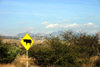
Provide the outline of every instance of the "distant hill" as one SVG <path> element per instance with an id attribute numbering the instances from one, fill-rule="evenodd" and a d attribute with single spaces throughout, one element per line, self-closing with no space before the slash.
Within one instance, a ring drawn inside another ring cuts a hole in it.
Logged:
<path id="1" fill-rule="evenodd" d="M 42 37 L 40 36 L 46 37 L 50 36 L 48 35 L 58 36 L 60 32 L 61 31 L 57 32 L 53 32 L 48 34 L 44 33 L 30 33 L 28 34 L 32 37 L 40 37 L 38 36 Z M 28 32 L 23 32 L 25 33 L 21 33 L 17 34 L 17 37 L 21 37 L 20 38 L 24 37 L 24 35 Z"/>
<path id="2" fill-rule="evenodd" d="M 20 39 L 18 37 L 14 36 L 1 36 L 2 39 Z"/>
<path id="3" fill-rule="evenodd" d="M 45 36 L 45 34 L 43 33 L 34 33 L 36 34 L 32 33 L 28 33 L 31 37 L 40 36 Z M 25 36 L 26 32 L 25 33 L 21 33 L 17 34 L 18 35 L 16 36 L 21 38 Z"/>
<path id="4" fill-rule="evenodd" d="M 29 33 L 30 36 L 36 40 L 40 40 L 44 38 L 45 38 L 45 34 L 43 33 Z M 25 36 L 26 32 L 24 33 L 20 33 L 16 35 L 18 38 L 23 38 Z"/>
<path id="5" fill-rule="evenodd" d="M 53 32 L 48 34 L 42 33 L 33 33 L 26 32 L 22 33 L 18 33 L 16 36 L 3 36 L 5 35 L 1 36 L 3 39 L 19 39 L 24 37 L 26 33 L 29 33 L 30 36 L 35 39 L 38 40 L 44 39 L 45 37 L 49 37 L 51 35 L 55 36 L 59 36 L 59 32 Z"/>

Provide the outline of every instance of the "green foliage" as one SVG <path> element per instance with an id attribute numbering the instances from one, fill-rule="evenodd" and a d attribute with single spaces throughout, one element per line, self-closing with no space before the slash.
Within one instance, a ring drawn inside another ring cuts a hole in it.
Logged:
<path id="1" fill-rule="evenodd" d="M 55 67 L 81 67 L 82 64 L 89 62 L 89 58 L 93 56 L 97 55 L 98 51 L 98 41 L 99 39 L 97 35 L 91 35 L 84 33 L 75 33 L 71 31 L 66 31 L 68 32 L 64 32 L 60 35 L 62 36 L 56 37 L 54 37 L 52 36 L 46 39 L 46 40 L 43 44 L 35 45 L 30 49 L 29 53 L 30 57 L 35 58 L 35 63 L 41 66 L 42 66 L 46 67 L 51 65 Z"/>
<path id="2" fill-rule="evenodd" d="M 9 43 L 3 43 L 1 39 L 0 42 L 0 63 L 11 63 L 16 57 L 18 53 L 19 51 L 20 53 L 20 51 L 19 47 L 17 47 L 13 45 L 12 45 Z"/>
<path id="3" fill-rule="evenodd" d="M 30 57 L 32 57 L 36 59 L 35 62 L 37 64 L 41 66 L 55 65 L 55 67 L 57 66 L 58 67 L 58 66 L 67 67 L 78 67 L 79 63 L 77 62 L 78 52 L 74 46 L 69 46 L 65 44 L 61 43 L 61 41 L 57 38 L 53 37 L 49 39 L 47 39 L 46 44 L 47 45 L 43 44 L 45 45 L 39 44 L 41 45 L 35 45 L 31 48 L 29 52 L 30 54 L 29 53 Z"/>
<path id="4" fill-rule="evenodd" d="M 99 38 L 97 34 L 92 35 L 84 33 L 75 33 L 71 31 L 68 31 L 61 34 L 62 38 L 66 41 L 64 42 L 68 42 L 72 44 L 77 45 L 75 46 L 80 48 L 80 50 L 79 51 L 82 56 L 85 57 L 89 58 L 89 57 L 97 55 L 98 51 L 99 52 L 98 48 L 98 44 Z"/>
<path id="5" fill-rule="evenodd" d="M 46 48 L 47 47 L 43 47 L 42 45 L 35 45 L 30 49 L 29 54 L 30 56 L 36 59 L 35 62 L 36 64 L 41 65 L 46 65 L 50 63 L 50 60 L 52 52 L 51 50 Z"/>
<path id="6" fill-rule="evenodd" d="M 82 36 L 81 34 L 77 40 L 78 41 L 74 43 L 80 47 L 80 53 L 82 54 L 83 53 L 85 55 L 82 55 L 88 58 L 91 58 L 89 57 L 97 55 L 98 51 L 98 46 L 97 48 L 98 44 L 97 46 L 98 42 L 98 37 L 95 35 L 89 35 L 83 34 Z"/>

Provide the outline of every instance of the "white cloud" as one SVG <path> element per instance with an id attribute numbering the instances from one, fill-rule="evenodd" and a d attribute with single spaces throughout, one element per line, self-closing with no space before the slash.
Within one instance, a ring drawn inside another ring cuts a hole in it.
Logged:
<path id="1" fill-rule="evenodd" d="M 57 28 L 61 25 L 57 24 L 49 24 L 45 27 L 48 28 Z"/>
<path id="2" fill-rule="evenodd" d="M 68 27 L 72 28 L 80 26 L 78 25 L 80 24 L 72 23 L 74 24 L 69 24 L 65 27 L 69 28 Z"/>
<path id="3" fill-rule="evenodd" d="M 84 26 L 89 27 L 90 27 L 93 28 L 91 27 L 96 28 L 97 26 L 97 25 L 91 22 L 86 23 L 88 24 L 84 24 Z"/>
<path id="4" fill-rule="evenodd" d="M 91 22 L 89 22 L 85 24 L 79 24 L 75 23 L 69 24 L 50 24 L 47 22 L 41 23 L 46 26 L 44 27 L 48 29 L 51 28 L 78 28 L 80 27 L 83 28 L 81 27 L 86 28 L 97 28 L 97 25 Z"/>
<path id="5" fill-rule="evenodd" d="M 56 24 L 51 24 L 48 22 L 43 22 L 42 24 L 46 26 L 44 27 L 48 29 L 51 28 L 66 28 L 71 27 L 69 28 L 77 27 L 80 25 L 75 23 L 71 24 L 62 24 L 54 23 Z"/>
<path id="6" fill-rule="evenodd" d="M 81 32 L 94 33 L 98 32 L 99 31 L 98 27 L 99 28 L 97 24 L 96 26 L 96 24 L 92 22 L 84 23 L 61 23 L 63 24 L 59 23 L 52 24 L 48 22 L 46 22 L 41 24 L 45 25 L 44 26 L 46 31 L 58 31 L 71 30 L 79 32 L 81 31 Z"/>

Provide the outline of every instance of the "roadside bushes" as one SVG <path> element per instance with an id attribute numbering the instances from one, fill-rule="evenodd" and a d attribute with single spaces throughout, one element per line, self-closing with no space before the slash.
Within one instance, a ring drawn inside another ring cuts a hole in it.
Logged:
<path id="1" fill-rule="evenodd" d="M 1 37 L 0 39 L 0 63 L 11 63 L 11 62 L 15 60 L 13 59 L 15 59 L 17 55 L 20 51 L 19 47 L 13 45 L 9 43 L 3 43 Z"/>
<path id="2" fill-rule="evenodd" d="M 89 58 L 89 57 L 97 55 L 97 54 L 99 51 L 98 43 L 99 39 L 99 35 L 97 34 L 92 34 L 80 33 L 76 33 L 71 31 L 67 31 L 67 32 L 62 33 L 61 37 L 62 35 L 62 38 L 66 41 L 64 42 L 69 42 L 71 44 L 75 45 L 75 46 L 80 48 L 79 53 L 80 51 L 80 54 L 84 56 L 85 57 Z M 85 55 L 83 55 L 83 54 L 84 54 Z"/>
<path id="3" fill-rule="evenodd" d="M 76 33 L 71 31 L 67 31 L 62 33 L 60 33 L 62 34 L 58 36 L 60 37 L 53 37 L 55 36 L 48 37 L 44 43 L 43 44 L 33 45 L 31 49 L 29 51 L 29 56 L 35 59 L 35 62 L 36 64 L 41 66 L 42 67 L 52 66 L 57 67 L 78 67 L 82 66 L 82 64 L 89 62 L 89 58 L 93 56 L 96 56 L 99 51 L 98 50 L 98 46 L 97 48 L 98 44 L 99 36 L 98 37 L 95 33 L 94 35 L 83 33 Z"/>
<path id="4" fill-rule="evenodd" d="M 34 46 L 30 49 L 29 53 L 30 57 L 35 58 L 35 63 L 41 66 L 42 67 L 42 66 L 45 67 L 49 66 L 60 67 L 77 67 L 81 64 L 77 61 L 78 53 L 78 52 L 74 46 L 69 46 L 64 43 L 63 43 L 56 37 L 52 37 L 48 39 L 47 39 L 45 43 L 46 44 L 32 45 Z"/>

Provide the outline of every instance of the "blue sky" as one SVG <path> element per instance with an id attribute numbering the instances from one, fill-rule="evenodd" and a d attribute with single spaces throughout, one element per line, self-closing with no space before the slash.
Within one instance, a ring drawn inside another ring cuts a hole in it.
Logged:
<path id="1" fill-rule="evenodd" d="M 69 30 L 69 29 L 77 31 L 83 31 L 87 32 L 94 33 L 98 31 L 100 31 L 100 0 L 0 0 L 0 32 L 1 35 L 13 35 L 13 36 L 19 33 L 27 32 L 36 33 L 49 33 L 54 31 Z"/>

